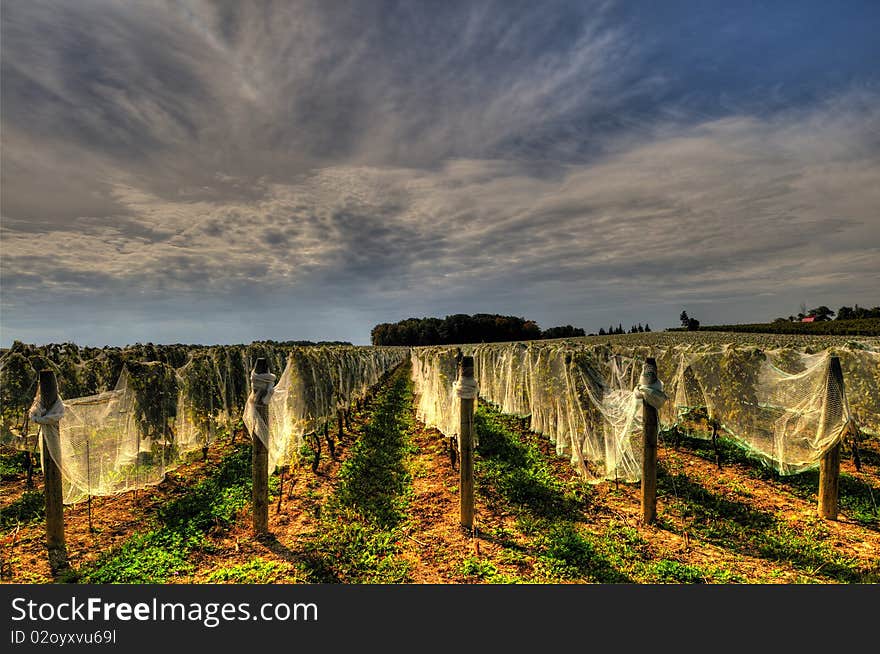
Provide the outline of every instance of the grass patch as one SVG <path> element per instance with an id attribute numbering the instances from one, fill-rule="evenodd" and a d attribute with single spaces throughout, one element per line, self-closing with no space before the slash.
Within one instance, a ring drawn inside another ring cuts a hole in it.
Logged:
<path id="1" fill-rule="evenodd" d="M 587 579 L 601 583 L 615 583 L 632 581 L 629 577 L 610 564 L 606 557 L 599 552 L 594 542 L 572 524 L 562 522 L 550 526 L 546 535 L 539 538 L 540 553 L 538 559 L 537 569 L 551 579 L 560 580 L 570 580 Z"/>
<path id="2" fill-rule="evenodd" d="M 823 524 L 807 525 L 799 529 L 769 513 L 755 509 L 745 503 L 727 499 L 713 492 L 682 474 L 667 474 L 658 476 L 658 489 L 662 492 L 670 511 L 677 513 L 687 524 L 687 529 L 692 535 L 730 550 L 775 561 L 787 563 L 811 576 L 818 576 L 844 583 L 871 583 L 877 580 L 879 573 L 862 567 L 856 559 L 842 555 L 824 541 L 828 535 L 827 529 Z"/>
<path id="3" fill-rule="evenodd" d="M 207 581 L 211 583 L 262 584 L 277 582 L 287 572 L 287 566 L 279 562 L 267 561 L 258 558 L 243 564 L 218 569 L 209 575 Z"/>
<path id="4" fill-rule="evenodd" d="M 729 570 L 712 567 L 704 567 L 686 564 L 671 559 L 662 559 L 646 566 L 645 571 L 646 578 L 654 583 L 702 584 L 715 583 L 722 584 L 743 583 L 746 578 Z"/>
<path id="5" fill-rule="evenodd" d="M 791 475 L 781 475 L 764 461 L 730 438 L 720 435 L 717 441 L 722 465 L 739 464 L 746 468 L 752 477 L 779 485 L 798 498 L 810 501 L 817 501 L 819 473 L 818 468 Z M 880 485 L 861 480 L 845 472 L 840 472 L 839 505 L 841 511 L 863 526 L 877 530 L 880 523 Z M 675 428 L 661 433 L 661 438 L 673 446 L 684 445 L 690 452 L 708 461 L 715 462 L 715 453 L 711 441 L 691 436 Z M 872 449 L 862 449 L 861 454 L 863 465 L 870 465 L 872 456 L 876 456 Z"/>
<path id="6" fill-rule="evenodd" d="M 838 505 L 841 512 L 865 527 L 875 530 L 880 529 L 880 508 L 877 503 L 880 499 L 880 485 L 875 485 L 857 478 L 845 472 L 841 472 L 839 478 L 839 494 Z M 768 469 L 754 471 L 757 477 L 780 485 L 797 497 L 812 502 L 816 502 L 819 484 L 819 470 L 809 470 L 796 475 L 782 476 Z"/>
<path id="7" fill-rule="evenodd" d="M 472 556 L 468 556 L 461 562 L 459 571 L 463 576 L 473 578 L 485 580 L 490 579 L 498 575 L 498 570 L 494 563 L 490 561 Z"/>
<path id="8" fill-rule="evenodd" d="M 475 414 L 475 429 L 479 436 L 478 456 L 475 461 L 475 476 L 479 481 L 481 489 L 489 501 L 508 507 L 531 518 L 561 519 L 583 510 L 586 504 L 557 477 L 536 446 L 519 438 L 509 427 L 510 419 L 493 410 L 481 405 Z"/>
<path id="9" fill-rule="evenodd" d="M 17 477 L 26 473 L 25 452 L 19 451 L 0 454 L 0 480 L 5 480 Z"/>
<path id="10" fill-rule="evenodd" d="M 523 542 L 499 563 L 533 566 L 535 579 L 553 581 L 588 581 L 602 583 L 741 583 L 748 580 L 736 571 L 712 566 L 691 565 L 656 555 L 637 529 L 613 520 L 601 529 L 587 524 L 586 513 L 594 491 L 557 479 L 529 433 L 525 435 L 515 422 L 486 407 L 479 408 L 475 422 L 481 443 L 476 460 L 478 491 L 492 504 L 515 517 L 516 532 Z M 717 494 L 685 475 L 665 473 L 661 467 L 657 489 L 668 507 L 669 517 L 677 516 L 692 536 L 748 556 L 757 556 L 798 569 L 804 578 L 869 583 L 877 580 L 877 571 L 837 552 L 827 538 L 827 528 L 820 524 L 795 527 L 772 514 L 752 507 L 746 487 L 730 482 L 737 499 Z M 741 449 L 729 443 L 722 445 L 722 459 L 756 462 Z M 471 578 L 492 582 L 496 577 L 485 563 L 480 568 L 465 560 Z M 705 458 L 714 462 L 714 451 L 708 442 L 692 439 Z M 776 474 L 757 464 L 755 474 Z M 660 528 L 674 529 L 672 521 L 663 520 Z M 841 480 L 841 487 L 859 480 Z M 850 487 L 849 497 L 857 497 Z M 505 540 L 514 540 L 505 533 Z"/>
<path id="11" fill-rule="evenodd" d="M 527 540 L 521 551 L 510 554 L 519 562 L 531 561 L 539 578 L 555 581 L 574 581 L 583 580 L 604 583 L 625 583 L 633 580 L 621 567 L 642 556 L 625 540 L 591 534 L 581 524 L 594 490 L 580 482 L 564 482 L 558 478 L 532 438 L 520 436 L 516 420 L 482 404 L 474 417 L 480 444 L 475 462 L 475 476 L 479 480 L 478 491 L 490 504 L 515 515 L 517 532 Z M 485 570 L 476 577 L 495 581 L 496 575 L 490 575 Z M 513 540 L 505 533 L 505 540 Z"/>
<path id="12" fill-rule="evenodd" d="M 0 531 L 7 532 L 18 526 L 38 521 L 43 520 L 45 515 L 45 500 L 43 491 L 25 491 L 20 498 L 0 510 Z"/>
<path id="13" fill-rule="evenodd" d="M 459 567 L 459 573 L 467 580 L 471 582 L 484 582 L 494 584 L 516 584 L 531 583 L 530 580 L 514 575 L 505 574 L 499 571 L 496 565 L 489 560 L 467 555 L 462 561 Z"/>
<path id="14" fill-rule="evenodd" d="M 136 534 L 130 538 L 119 548 L 104 556 L 90 569 L 80 571 L 79 581 L 86 583 L 157 584 L 166 582 L 171 576 L 190 574 L 194 567 L 187 562 L 187 553 L 200 542 L 198 535 L 187 536 L 175 531 L 158 529 L 149 532 Z"/>
<path id="15" fill-rule="evenodd" d="M 374 524 L 364 523 L 351 513 L 352 522 L 345 522 L 344 514 L 334 513 L 341 520 L 327 525 L 315 539 L 304 544 L 301 568 L 308 582 L 315 583 L 402 583 L 409 580 L 409 565 L 397 558 L 401 550 L 399 540 L 402 536 L 399 530 L 386 530 Z"/>
<path id="16" fill-rule="evenodd" d="M 250 501 L 251 485 L 251 450 L 249 444 L 239 445 L 208 473 L 208 477 L 192 487 L 181 497 L 171 501 L 159 508 L 152 529 L 132 536 L 123 545 L 104 554 L 98 560 L 79 571 L 78 580 L 87 583 L 163 583 L 174 576 L 190 574 L 194 569 L 187 559 L 192 550 L 208 548 L 206 535 L 209 530 L 227 528 L 241 509 Z"/>
<path id="17" fill-rule="evenodd" d="M 880 569 L 870 570 L 861 568 L 856 559 L 842 555 L 826 542 L 827 530 L 821 525 L 807 529 L 802 533 L 784 523 L 778 523 L 775 528 L 753 537 L 754 545 L 763 558 L 779 561 L 787 561 L 796 568 L 806 572 L 810 576 L 819 576 L 845 583 L 877 583 L 880 579 Z"/>
<path id="18" fill-rule="evenodd" d="M 706 574 L 702 569 L 696 566 L 687 565 L 673 560 L 664 559 L 655 563 L 651 566 L 653 574 L 658 583 L 664 583 L 701 584 L 706 583 Z"/>
<path id="19" fill-rule="evenodd" d="M 402 367 L 395 372 L 386 388 L 378 394 L 369 420 L 340 470 L 338 487 L 320 512 L 320 529 L 301 545 L 302 570 L 310 582 L 325 583 L 401 583 L 409 580 L 409 564 L 399 558 L 407 508 L 412 494 L 411 477 L 406 465 L 407 458 L 416 450 L 410 441 L 412 390 L 408 367 Z"/>

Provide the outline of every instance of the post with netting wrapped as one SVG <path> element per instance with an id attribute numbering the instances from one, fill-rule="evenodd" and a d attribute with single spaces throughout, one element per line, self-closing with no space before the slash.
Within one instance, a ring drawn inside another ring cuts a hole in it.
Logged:
<path id="1" fill-rule="evenodd" d="M 824 453 L 820 460 L 820 468 L 818 502 L 818 517 L 829 520 L 836 520 L 838 513 L 839 479 L 840 459 L 840 439 Z M 837 427 L 843 418 L 844 394 L 844 383 L 840 361 L 837 356 L 831 356 L 829 362 L 824 405 L 819 427 L 824 432 Z"/>
<path id="2" fill-rule="evenodd" d="M 477 395 L 476 384 L 474 377 L 474 360 L 472 356 L 463 356 L 459 361 L 459 372 L 458 379 L 455 384 L 455 391 L 460 401 L 460 420 L 459 441 L 460 473 L 460 521 L 462 528 L 469 533 L 473 533 L 474 513 L 474 478 L 473 455 L 474 429 L 474 401 Z"/>
<path id="3" fill-rule="evenodd" d="M 652 524 L 656 519 L 657 455 L 657 442 L 659 421 L 658 416 L 658 411 L 667 398 L 662 390 L 663 384 L 658 380 L 656 361 L 653 357 L 648 357 L 645 361 L 636 396 L 642 399 L 642 413 L 643 423 L 642 446 L 643 450 L 641 484 L 641 499 L 642 517 L 644 524 Z"/>
<path id="4" fill-rule="evenodd" d="M 62 476 L 59 462 L 61 458 L 60 434 L 58 425 L 63 412 L 63 404 L 59 401 L 57 383 L 54 370 L 42 370 L 39 374 L 39 402 L 32 407 L 31 419 L 41 425 L 42 443 L 42 455 L 44 470 L 44 484 L 46 527 L 48 557 L 52 573 L 57 574 L 68 567 L 68 562 L 64 530 Z"/>
<path id="5" fill-rule="evenodd" d="M 263 535 L 268 533 L 268 510 L 269 506 L 268 491 L 268 447 L 256 428 L 252 434 L 252 494 L 253 528 L 256 535 Z M 258 420 L 262 422 L 266 432 L 265 436 L 268 440 L 269 413 L 268 398 L 265 397 L 268 391 L 266 382 L 260 379 L 259 376 L 270 376 L 267 359 L 259 358 L 255 361 L 254 374 L 252 381 L 254 400 L 254 407 Z"/>

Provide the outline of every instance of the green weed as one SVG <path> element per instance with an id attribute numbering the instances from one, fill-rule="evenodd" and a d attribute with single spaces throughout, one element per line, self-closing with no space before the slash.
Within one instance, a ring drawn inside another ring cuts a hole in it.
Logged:
<path id="1" fill-rule="evenodd" d="M 120 547 L 104 554 L 94 563 L 80 571 L 78 580 L 89 583 L 163 583 L 173 576 L 190 574 L 194 567 L 186 560 L 191 551 L 208 547 L 206 532 L 212 529 L 228 527 L 238 513 L 250 500 L 251 479 L 250 460 L 250 445 L 241 445 L 223 459 L 219 465 L 209 470 L 206 478 L 191 488 L 181 497 L 169 502 L 158 509 L 153 529 L 133 535 Z"/>
<path id="2" fill-rule="evenodd" d="M 468 556 L 460 563 L 460 573 L 466 577 L 472 577 L 485 580 L 490 579 L 498 574 L 498 568 L 490 561 L 476 557 Z"/>
<path id="3" fill-rule="evenodd" d="M 8 479 L 17 477 L 26 473 L 25 456 L 25 452 L 17 451 L 13 452 L 0 454 L 0 479 Z"/>
<path id="4" fill-rule="evenodd" d="M 26 524 L 42 520 L 45 515 L 45 503 L 43 491 L 25 491 L 20 498 L 0 510 L 0 531 L 8 531 L 21 524 Z"/>
<path id="5" fill-rule="evenodd" d="M 300 566 L 309 581 L 324 583 L 402 583 L 409 579 L 409 564 L 399 558 L 407 507 L 411 497 L 411 476 L 406 465 L 407 457 L 414 451 L 409 435 L 412 425 L 408 410 L 413 396 L 407 367 L 396 372 L 387 388 L 377 395 L 370 418 L 340 469 L 338 486 L 320 513 L 320 530 L 300 546 L 302 562 Z"/>
<path id="6" fill-rule="evenodd" d="M 197 535 L 188 536 L 174 531 L 161 529 L 133 535 L 118 550 L 112 550 L 100 559 L 94 566 L 80 572 L 79 581 L 92 584 L 113 583 L 144 584 L 165 582 L 172 576 L 192 573 L 193 567 L 186 558 L 189 551 L 201 541 Z"/>
<path id="7" fill-rule="evenodd" d="M 255 559 L 246 563 L 216 570 L 209 575 L 207 581 L 211 583 L 263 584 L 273 583 L 283 576 L 287 568 L 284 564 L 260 559 Z"/>
<path id="8" fill-rule="evenodd" d="M 700 584 L 706 583 L 706 574 L 701 568 L 666 559 L 663 559 L 651 565 L 651 571 L 658 582 L 665 583 Z"/>
<path id="9" fill-rule="evenodd" d="M 692 535 L 730 550 L 775 561 L 787 562 L 810 575 L 819 575 L 835 581 L 850 583 L 866 582 L 876 578 L 878 572 L 865 569 L 855 559 L 844 556 L 824 541 L 828 531 L 820 524 L 813 527 L 804 527 L 802 532 L 785 521 L 766 512 L 755 509 L 743 502 L 731 500 L 712 492 L 697 482 L 679 474 L 659 476 L 658 485 L 670 509 L 683 517 L 688 523 L 687 529 Z"/>

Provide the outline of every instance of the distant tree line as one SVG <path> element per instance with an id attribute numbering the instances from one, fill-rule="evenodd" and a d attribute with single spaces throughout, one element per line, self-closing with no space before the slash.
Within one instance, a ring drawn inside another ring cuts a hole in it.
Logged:
<path id="1" fill-rule="evenodd" d="M 880 306 L 869 309 L 861 307 L 857 304 L 853 307 L 843 306 L 836 312 L 825 305 L 809 309 L 803 303 L 798 314 L 774 319 L 771 323 L 759 323 L 701 326 L 699 321 L 689 316 L 685 310 L 680 313 L 681 328 L 669 328 L 665 331 L 694 331 L 698 330 L 763 333 L 832 335 L 880 335 Z"/>
<path id="2" fill-rule="evenodd" d="M 647 323 L 643 326 L 640 322 L 636 325 L 632 325 L 628 331 L 623 328 L 622 324 L 617 324 L 619 325 L 615 328 L 612 324 L 607 331 L 603 328 L 599 328 L 598 336 L 631 333 L 637 333 L 650 332 L 652 331 L 650 327 Z"/>
<path id="3" fill-rule="evenodd" d="M 283 346 L 287 347 L 294 346 L 308 347 L 313 346 L 350 346 L 353 344 L 349 341 L 325 341 L 297 340 L 281 341 L 268 340 L 264 341 L 254 341 L 257 343 L 265 343 L 274 346 Z"/>
<path id="4" fill-rule="evenodd" d="M 492 342 L 578 337 L 586 335 L 584 330 L 570 325 L 552 327 L 542 331 L 538 324 L 534 321 L 519 317 L 494 314 L 454 314 L 441 319 L 436 317 L 408 318 L 395 323 L 380 323 L 371 330 L 371 341 L 373 345 L 396 345 L 413 346 Z"/>
<path id="5" fill-rule="evenodd" d="M 541 332 L 541 339 L 553 339 L 564 338 L 581 337 L 586 335 L 584 329 L 574 327 L 571 325 L 567 325 L 563 326 L 558 326 L 549 328 Z"/>
<path id="6" fill-rule="evenodd" d="M 807 318 L 813 318 L 815 322 L 821 322 L 833 320 L 855 320 L 873 318 L 880 318 L 880 306 L 875 307 L 868 309 L 855 304 L 854 307 L 843 306 L 836 312 L 824 305 L 807 310 L 803 304 L 801 310 L 797 315 L 790 315 L 787 317 L 779 317 L 773 320 L 773 323 L 796 322 L 800 322 Z"/>

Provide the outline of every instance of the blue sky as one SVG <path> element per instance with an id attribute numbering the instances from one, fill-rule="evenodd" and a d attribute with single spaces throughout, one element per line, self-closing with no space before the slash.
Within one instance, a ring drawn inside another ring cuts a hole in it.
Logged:
<path id="1" fill-rule="evenodd" d="M 817 305 L 880 305 L 880 2 L 769 2 L 143 2 L 6 0 L 0 9 L 0 343 L 74 341 L 85 344 L 246 342 L 263 338 L 368 341 L 373 324 L 415 316 L 492 312 L 535 318 L 543 327 L 571 323 L 593 332 L 612 323 L 674 326 L 682 308 L 705 323 L 764 321 Z"/>

